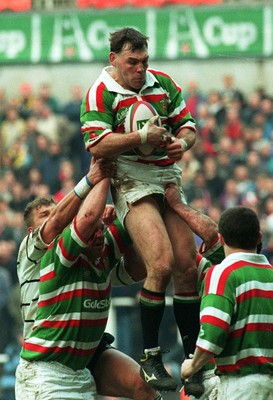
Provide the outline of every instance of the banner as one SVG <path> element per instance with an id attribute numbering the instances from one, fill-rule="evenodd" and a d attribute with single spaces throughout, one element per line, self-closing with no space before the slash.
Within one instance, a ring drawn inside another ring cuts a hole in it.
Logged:
<path id="1" fill-rule="evenodd" d="M 109 46 L 109 33 L 125 26 L 132 26 L 149 36 L 149 51 L 151 59 L 168 59 L 172 60 L 184 58 L 195 59 L 217 57 L 225 58 L 236 57 L 273 57 L 273 5 L 262 7 L 234 8 L 213 7 L 183 8 L 178 7 L 154 9 L 125 9 L 101 11 L 89 10 L 68 13 L 42 14 L 35 13 L 13 14 L 0 14 L 0 60 L 2 64 L 84 62 L 106 62 L 108 58 Z"/>

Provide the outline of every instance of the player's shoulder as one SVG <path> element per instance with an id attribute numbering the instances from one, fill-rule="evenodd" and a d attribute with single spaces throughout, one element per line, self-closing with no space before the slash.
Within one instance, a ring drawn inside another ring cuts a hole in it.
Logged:
<path id="1" fill-rule="evenodd" d="M 163 77 L 161 78 L 171 79 L 171 76 L 167 73 L 163 71 L 151 68 L 150 67 L 147 71 L 147 73 L 152 75 L 157 78 L 158 76 L 158 78 Z"/>

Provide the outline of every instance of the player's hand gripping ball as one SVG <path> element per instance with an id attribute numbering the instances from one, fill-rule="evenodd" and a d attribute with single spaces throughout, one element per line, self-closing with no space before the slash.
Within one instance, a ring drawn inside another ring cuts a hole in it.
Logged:
<path id="1" fill-rule="evenodd" d="M 154 108 L 150 103 L 143 101 L 138 101 L 130 106 L 127 113 L 125 120 L 124 126 L 125 130 L 125 133 L 133 132 L 142 129 L 146 122 L 151 118 L 159 115 Z M 141 157 L 146 157 L 152 154 L 156 150 L 146 142 L 135 149 Z M 155 123 L 156 125 L 161 126 L 160 117 Z"/>

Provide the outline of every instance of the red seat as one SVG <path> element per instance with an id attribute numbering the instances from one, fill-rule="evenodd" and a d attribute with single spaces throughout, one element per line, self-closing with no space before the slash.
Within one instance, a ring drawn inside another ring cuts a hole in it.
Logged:
<path id="1" fill-rule="evenodd" d="M 130 0 L 130 2 L 131 6 L 136 7 L 159 7 L 163 6 L 166 2 L 166 0 Z"/>
<path id="2" fill-rule="evenodd" d="M 26 11 L 30 10 L 32 6 L 31 1 L 32 0 L 1 0 L 0 3 L 0 11 L 6 10 L 17 11 L 15 12 L 22 11 Z"/>
<path id="3" fill-rule="evenodd" d="M 194 6 L 203 5 L 218 4 L 223 3 L 224 0 L 166 0 L 166 5 L 173 4 L 190 5 Z"/>
<path id="4" fill-rule="evenodd" d="M 77 6 L 81 8 L 91 7 L 98 8 L 115 8 L 125 6 L 127 6 L 129 2 L 129 0 L 77 0 Z"/>

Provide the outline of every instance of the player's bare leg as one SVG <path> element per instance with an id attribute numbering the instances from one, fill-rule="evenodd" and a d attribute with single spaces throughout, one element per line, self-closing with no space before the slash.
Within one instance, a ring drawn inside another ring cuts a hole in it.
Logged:
<path id="1" fill-rule="evenodd" d="M 173 255 L 172 246 L 167 233 L 165 225 L 160 214 L 159 206 L 151 196 L 148 196 L 129 206 L 130 210 L 127 215 L 125 220 L 125 224 L 134 242 L 136 250 L 140 253 L 146 267 L 147 272 L 147 276 L 140 294 L 140 308 L 143 339 L 143 357 L 141 361 L 141 375 L 150 385 L 159 390 L 175 390 L 177 385 L 176 381 L 167 373 L 162 362 L 161 353 L 158 339 L 160 326 L 165 307 L 165 292 L 170 280 L 174 260 Z"/>
<path id="2" fill-rule="evenodd" d="M 165 213 L 164 218 L 173 247 L 175 259 L 173 268 L 174 297 L 173 302 L 175 318 L 180 332 L 185 355 L 188 359 L 194 351 L 199 331 L 200 325 L 199 321 L 200 303 L 199 295 L 197 289 L 197 274 L 196 257 L 197 251 L 193 233 L 189 226 L 182 220 L 174 210 L 167 208 Z M 190 385 L 188 393 L 197 397 L 204 392 L 204 386 L 202 380 L 202 370 L 199 374 L 195 374 L 187 384 Z"/>
<path id="3" fill-rule="evenodd" d="M 100 356 L 96 364 L 96 367 L 93 373 L 96 382 L 97 390 L 99 395 L 108 396 L 127 398 L 137 400 L 160 400 L 161 398 L 160 394 L 150 386 L 140 377 L 139 370 L 139 364 L 131 358 L 123 353 L 115 349 L 106 349 Z"/>

